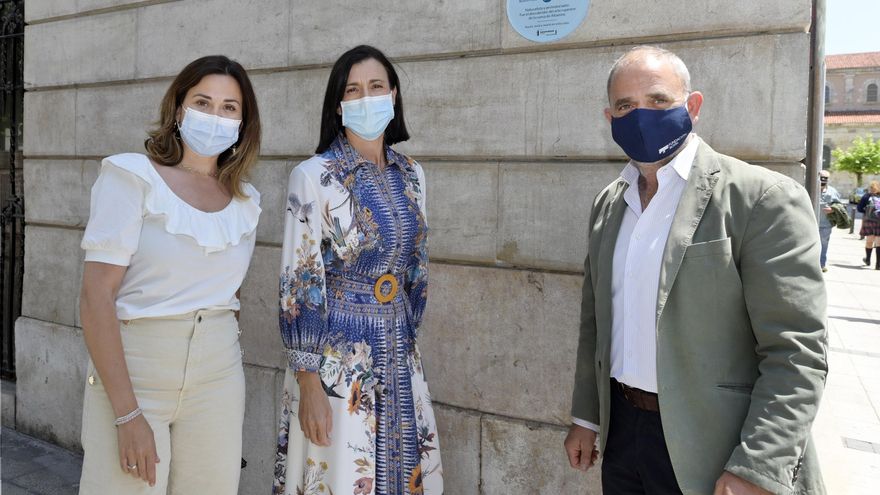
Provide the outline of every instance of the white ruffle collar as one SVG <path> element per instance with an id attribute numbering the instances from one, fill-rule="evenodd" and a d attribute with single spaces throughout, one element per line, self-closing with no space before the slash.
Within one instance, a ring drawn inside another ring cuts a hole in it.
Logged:
<path id="1" fill-rule="evenodd" d="M 114 166 L 134 174 L 149 186 L 145 194 L 144 209 L 146 214 L 159 215 L 163 216 L 165 229 L 169 234 L 189 236 L 208 253 L 217 252 L 239 244 L 243 238 L 255 232 L 261 211 L 259 193 L 253 185 L 245 182 L 242 186 L 247 198 L 233 198 L 225 208 L 216 212 L 205 212 L 194 207 L 177 196 L 155 169 L 146 155 L 135 153 L 127 153 L 110 156 L 104 159 L 101 164 Z"/>

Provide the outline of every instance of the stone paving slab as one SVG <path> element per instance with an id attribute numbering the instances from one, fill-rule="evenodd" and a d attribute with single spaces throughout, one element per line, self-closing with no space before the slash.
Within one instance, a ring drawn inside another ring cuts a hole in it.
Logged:
<path id="1" fill-rule="evenodd" d="M 0 435 L 0 459 L 2 466 L 0 473 L 2 480 L 2 494 L 7 495 L 25 494 L 36 495 L 76 495 L 78 491 L 82 457 L 51 444 L 17 432 L 4 426 Z"/>
<path id="2" fill-rule="evenodd" d="M 822 404 L 813 429 L 828 494 L 859 495 L 876 494 L 880 481 L 880 386 L 877 379 L 880 374 L 880 271 L 864 266 L 860 259 L 864 256 L 863 244 L 858 235 L 835 230 L 830 241 L 826 279 L 828 293 L 829 337 L 829 372 Z"/>

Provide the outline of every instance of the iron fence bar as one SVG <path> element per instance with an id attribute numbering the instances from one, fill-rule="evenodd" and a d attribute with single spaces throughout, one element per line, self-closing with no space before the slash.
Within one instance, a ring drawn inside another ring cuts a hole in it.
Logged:
<path id="1" fill-rule="evenodd" d="M 21 116 L 18 111 L 23 97 L 23 57 L 24 5 L 23 0 L 5 0 L 0 3 L 2 34 L 0 40 L 0 85 L 4 97 L 2 108 L 4 117 L 8 117 L 8 175 L 10 197 L 0 209 L 0 234 L 2 238 L 2 248 L 0 254 L 0 302 L 2 309 L 2 362 L 0 373 L 5 378 L 14 378 L 15 371 L 14 354 L 14 323 L 20 312 L 22 281 L 23 276 L 24 202 L 17 172 L 21 159 L 19 147 Z"/>

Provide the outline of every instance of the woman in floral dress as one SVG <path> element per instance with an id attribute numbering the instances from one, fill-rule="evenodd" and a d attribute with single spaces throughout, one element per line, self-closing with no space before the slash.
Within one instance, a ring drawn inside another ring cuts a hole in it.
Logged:
<path id="1" fill-rule="evenodd" d="M 299 164 L 290 175 L 286 210 L 280 286 L 280 330 L 290 360 L 282 394 L 282 410 L 273 493 L 297 495 L 442 494 L 442 471 L 435 420 L 416 342 L 417 332 L 426 303 L 427 263 L 424 172 L 419 164 L 389 147 L 408 139 L 397 73 L 385 56 L 373 47 L 359 46 L 343 54 L 331 70 L 323 107 L 320 143 L 315 156 Z"/>

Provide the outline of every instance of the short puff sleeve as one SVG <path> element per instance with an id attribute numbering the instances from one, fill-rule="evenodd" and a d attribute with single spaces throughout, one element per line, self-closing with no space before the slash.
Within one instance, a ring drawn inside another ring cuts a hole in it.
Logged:
<path id="1" fill-rule="evenodd" d="M 105 158 L 100 174 L 91 191 L 90 215 L 81 246 L 86 251 L 85 261 L 99 262 L 122 266 L 129 266 L 132 255 L 137 251 L 143 221 L 145 196 L 149 187 L 141 178 L 130 171 L 117 166 Z"/>

